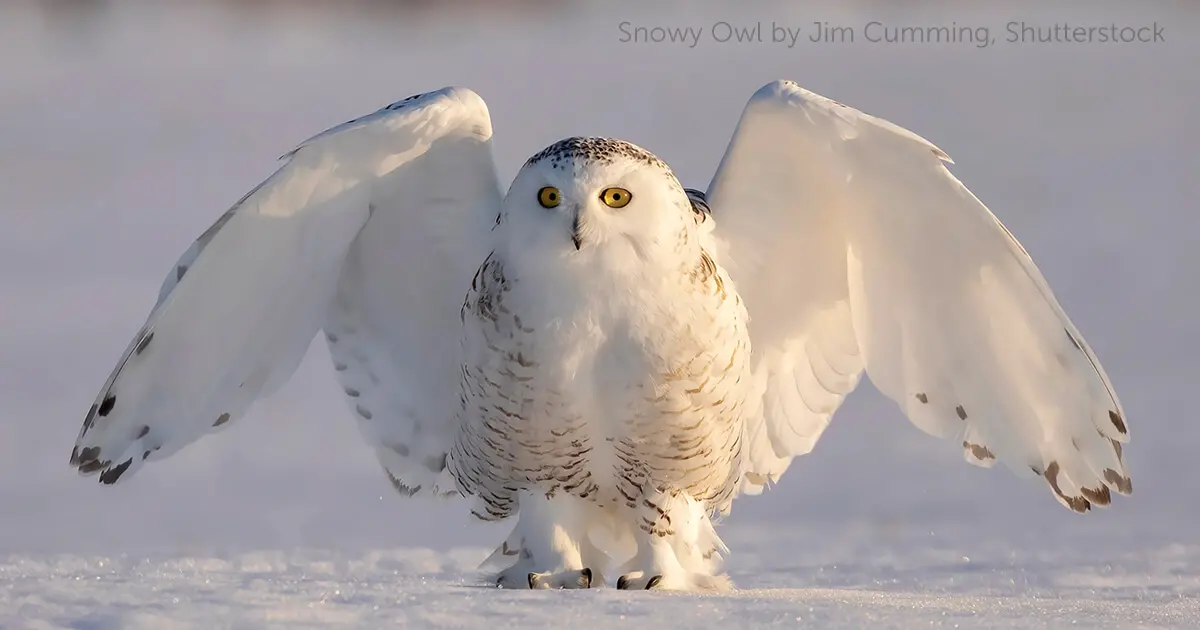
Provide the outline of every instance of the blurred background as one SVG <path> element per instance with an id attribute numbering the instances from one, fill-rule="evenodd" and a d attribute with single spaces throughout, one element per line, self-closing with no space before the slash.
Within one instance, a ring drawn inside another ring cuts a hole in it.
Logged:
<path id="1" fill-rule="evenodd" d="M 77 477 L 66 461 L 85 412 L 153 302 L 161 280 L 181 252 L 231 204 L 275 169 L 277 157 L 311 134 L 411 94 L 454 84 L 472 87 L 487 100 L 493 118 L 498 165 L 505 182 L 532 153 L 566 135 L 617 135 L 658 153 L 690 187 L 706 187 L 746 99 L 762 84 L 780 77 L 911 128 L 954 157 L 953 171 L 1017 234 L 1107 368 L 1126 406 L 1135 495 L 1083 517 L 1058 506 L 1044 484 L 965 465 L 959 447 L 922 434 L 866 382 L 842 409 L 814 453 L 795 462 L 778 487 L 763 496 L 740 499 L 725 524 L 730 543 L 768 530 L 796 532 L 796 557 L 837 541 L 919 538 L 966 554 L 979 543 L 1022 549 L 1069 545 L 1087 549 L 1199 542 L 1200 423 L 1196 410 L 1200 259 L 1197 176 L 1200 33 L 1197 5 L 1185 2 L 1077 3 L 1074 8 L 953 2 L 712 3 L 458 2 L 7 0 L 0 7 L 0 506 L 0 551 L 94 552 L 311 546 L 346 548 L 496 544 L 503 532 L 471 521 L 463 503 L 407 500 L 394 494 L 339 399 L 323 344 L 316 344 L 290 384 L 230 430 L 205 439 L 115 488 Z M 1162 42 L 1117 44 L 1006 42 L 1011 20 L 1045 28 L 1057 24 L 1163 26 Z M 869 43 L 860 30 L 871 20 L 897 25 L 987 28 L 996 43 Z M 771 43 L 771 23 L 808 30 L 822 21 L 859 30 L 854 43 Z M 697 45 L 622 41 L 635 26 L 700 29 Z M 767 28 L 764 42 L 714 42 L 712 29 L 718 22 Z"/>

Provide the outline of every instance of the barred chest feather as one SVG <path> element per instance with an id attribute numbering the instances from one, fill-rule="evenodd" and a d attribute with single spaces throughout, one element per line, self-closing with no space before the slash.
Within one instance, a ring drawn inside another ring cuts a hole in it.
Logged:
<path id="1" fill-rule="evenodd" d="M 465 365 L 461 381 L 460 431 L 447 465 L 463 492 L 480 500 L 474 514 L 488 520 L 505 518 L 514 511 L 517 491 L 533 487 L 550 495 L 568 493 L 606 506 L 634 506 L 645 490 L 684 492 L 713 509 L 726 510 L 742 473 L 743 412 L 751 388 L 746 311 L 724 273 L 706 253 L 695 267 L 634 289 L 612 282 L 560 282 L 545 277 L 515 282 L 502 261 L 495 254 L 479 269 L 463 307 Z"/>

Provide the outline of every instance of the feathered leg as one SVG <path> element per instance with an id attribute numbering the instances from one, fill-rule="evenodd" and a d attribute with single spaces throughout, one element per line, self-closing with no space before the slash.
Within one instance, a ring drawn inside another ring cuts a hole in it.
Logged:
<path id="1" fill-rule="evenodd" d="M 598 552 L 588 539 L 587 509 L 574 497 L 549 498 L 537 492 L 525 492 L 519 496 L 518 523 L 508 538 L 489 560 L 505 556 L 516 556 L 515 562 L 496 576 L 496 584 L 504 588 L 532 589 L 591 588 L 594 576 L 592 570 L 583 563 L 586 555 L 590 561 Z"/>
<path id="2" fill-rule="evenodd" d="M 702 505 L 681 493 L 657 493 L 649 493 L 636 511 L 636 528 L 633 533 L 637 546 L 636 554 L 623 568 L 623 574 L 617 585 L 618 589 L 634 590 L 638 589 L 724 592 L 732 589 L 732 583 L 726 574 L 717 574 L 727 549 L 716 533 L 709 515 Z"/>

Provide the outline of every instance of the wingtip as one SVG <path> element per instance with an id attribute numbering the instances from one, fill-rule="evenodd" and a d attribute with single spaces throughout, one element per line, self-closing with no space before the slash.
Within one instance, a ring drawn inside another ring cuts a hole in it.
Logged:
<path id="1" fill-rule="evenodd" d="M 129 458 L 120 464 L 108 468 L 100 473 L 98 481 L 102 484 L 107 485 L 114 485 L 126 473 L 133 463 L 133 458 Z"/>

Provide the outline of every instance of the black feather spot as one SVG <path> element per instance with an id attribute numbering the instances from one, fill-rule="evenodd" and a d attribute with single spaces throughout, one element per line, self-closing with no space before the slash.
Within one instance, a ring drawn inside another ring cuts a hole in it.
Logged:
<path id="1" fill-rule="evenodd" d="M 1091 503 L 1097 505 L 1111 505 L 1111 492 L 1107 486 L 1101 485 L 1098 489 L 1094 489 L 1083 487 L 1080 490 L 1081 494 Z"/>
<path id="2" fill-rule="evenodd" d="M 147 426 L 143 426 L 140 430 L 136 438 L 134 439 L 140 439 L 146 436 L 150 432 L 150 428 Z"/>
<path id="3" fill-rule="evenodd" d="M 184 265 L 179 265 L 176 270 L 176 279 L 177 283 L 183 279 L 188 270 L 188 267 Z"/>
<path id="4" fill-rule="evenodd" d="M 362 393 L 358 390 L 353 388 L 347 387 L 343 389 L 347 396 L 355 398 L 359 397 Z"/>
<path id="5" fill-rule="evenodd" d="M 92 404 L 85 418 L 84 426 L 84 430 L 90 429 L 94 424 L 95 418 L 98 411 L 98 405 Z"/>
<path id="6" fill-rule="evenodd" d="M 1128 495 L 1132 494 L 1132 486 L 1131 479 L 1122 475 L 1112 468 L 1104 470 L 1104 477 L 1106 481 L 1114 486 L 1121 494 Z"/>
<path id="7" fill-rule="evenodd" d="M 217 427 L 221 426 L 229 421 L 231 417 L 229 413 L 222 413 L 216 420 L 213 425 L 213 427 Z"/>
<path id="8" fill-rule="evenodd" d="M 1060 467 L 1057 461 L 1052 461 L 1043 474 L 1053 491 L 1066 505 L 1070 509 L 1081 514 L 1091 509 L 1091 504 L 1089 500 L 1083 496 L 1068 496 L 1061 490 L 1058 479 L 1060 471 Z"/>
<path id="9" fill-rule="evenodd" d="M 90 474 L 98 471 L 108 466 L 112 462 L 106 461 L 103 462 L 99 461 L 92 461 L 79 466 L 79 472 L 83 474 Z"/>
<path id="10" fill-rule="evenodd" d="M 406 484 L 385 469 L 385 471 L 394 488 L 403 495 L 409 496 L 413 496 L 421 489 L 420 485 L 413 487 Z"/>
<path id="11" fill-rule="evenodd" d="M 1114 427 L 1123 435 L 1127 434 L 1127 427 L 1121 415 L 1115 411 L 1109 410 L 1109 417 Z"/>
<path id="12" fill-rule="evenodd" d="M 373 418 L 373 414 L 368 410 L 359 404 L 356 408 L 357 413 L 363 418 L 369 420 Z"/>
<path id="13" fill-rule="evenodd" d="M 150 455 L 152 451 L 148 450 L 144 452 L 143 457 L 143 461 L 145 461 Z"/>
<path id="14" fill-rule="evenodd" d="M 967 420 L 968 416 L 963 406 L 960 405 L 956 407 L 956 413 L 961 420 Z"/>
<path id="15" fill-rule="evenodd" d="M 91 447 L 87 447 L 80 451 L 78 457 L 78 464 L 84 464 L 98 460 L 101 454 L 101 449 L 96 446 Z"/>
<path id="16" fill-rule="evenodd" d="M 915 397 L 920 402 L 924 404 L 928 404 L 928 397 L 926 393 L 917 393 Z"/>
<path id="17" fill-rule="evenodd" d="M 969 450 L 974 458 L 981 461 L 987 461 L 995 459 L 994 454 L 985 446 L 974 444 L 964 440 L 963 445 L 964 449 Z"/>
<path id="18" fill-rule="evenodd" d="M 133 460 L 131 458 L 120 464 L 100 474 L 99 480 L 101 483 L 110 485 L 116 483 L 123 474 L 130 466 Z"/>
<path id="19" fill-rule="evenodd" d="M 110 394 L 104 398 L 98 408 L 98 416 L 105 417 L 110 413 L 115 405 L 116 400 L 115 395 Z"/>

